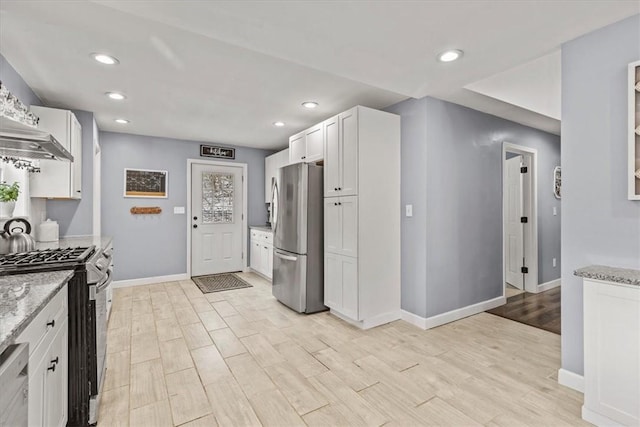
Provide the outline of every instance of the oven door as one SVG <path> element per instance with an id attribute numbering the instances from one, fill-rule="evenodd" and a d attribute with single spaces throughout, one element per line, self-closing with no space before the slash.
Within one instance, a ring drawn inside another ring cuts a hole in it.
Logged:
<path id="1" fill-rule="evenodd" d="M 89 374 L 91 385 L 90 414 L 89 419 L 91 425 L 97 421 L 97 414 L 99 402 L 99 395 L 104 377 L 105 368 L 107 328 L 107 293 L 112 281 L 112 269 L 108 269 L 103 280 L 95 285 L 95 299 L 92 303 L 92 316 L 95 320 L 94 327 L 94 338 L 91 343 L 91 351 L 90 357 L 93 359 L 88 366 L 95 367 Z"/>

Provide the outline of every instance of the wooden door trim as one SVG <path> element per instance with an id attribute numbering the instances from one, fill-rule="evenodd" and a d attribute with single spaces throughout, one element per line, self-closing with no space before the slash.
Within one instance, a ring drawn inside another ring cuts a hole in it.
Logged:
<path id="1" fill-rule="evenodd" d="M 192 165 L 218 166 L 242 168 L 243 184 L 243 196 L 242 201 L 243 205 L 242 212 L 242 236 L 243 270 L 248 272 L 248 244 L 247 246 L 248 233 L 248 167 L 247 163 L 243 163 L 224 161 L 213 161 L 197 159 L 187 159 L 187 199 L 186 212 L 187 246 L 186 267 L 187 277 L 191 278 L 191 258 L 192 246 L 191 226 L 192 210 L 191 206 L 192 202 L 192 187 L 191 183 L 192 175 Z"/>

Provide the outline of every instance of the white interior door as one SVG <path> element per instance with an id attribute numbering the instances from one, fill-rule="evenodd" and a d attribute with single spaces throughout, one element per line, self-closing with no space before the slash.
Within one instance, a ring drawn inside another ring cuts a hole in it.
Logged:
<path id="1" fill-rule="evenodd" d="M 191 171 L 191 182 L 192 186 L 191 203 L 192 224 L 191 231 L 191 275 L 196 276 L 228 272 L 241 271 L 243 267 L 243 168 L 238 166 L 226 166 L 202 164 L 193 164 Z"/>
<path id="2" fill-rule="evenodd" d="M 522 163 L 522 156 L 517 156 L 506 160 L 505 168 L 507 172 L 506 177 L 507 181 L 506 190 L 506 220 L 505 246 L 506 250 L 505 256 L 506 282 L 519 289 L 524 289 L 524 281 L 521 267 L 524 266 L 524 240 L 523 235 L 524 229 L 520 219 L 523 215 L 523 200 L 522 175 L 520 170 Z"/>

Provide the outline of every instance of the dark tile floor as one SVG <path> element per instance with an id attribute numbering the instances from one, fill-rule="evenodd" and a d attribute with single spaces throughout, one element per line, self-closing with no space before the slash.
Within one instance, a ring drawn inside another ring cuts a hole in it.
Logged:
<path id="1" fill-rule="evenodd" d="M 558 334 L 561 334 L 561 288 L 557 287 L 537 294 L 529 293 L 525 293 L 507 298 L 507 304 L 488 311 L 486 312 L 502 317 L 542 329 Z"/>

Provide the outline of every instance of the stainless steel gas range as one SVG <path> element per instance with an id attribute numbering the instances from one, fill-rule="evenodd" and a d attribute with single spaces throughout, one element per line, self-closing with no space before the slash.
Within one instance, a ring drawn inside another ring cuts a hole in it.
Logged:
<path id="1" fill-rule="evenodd" d="M 30 273 L 72 269 L 76 272 L 68 283 L 69 329 L 68 352 L 69 356 L 68 401 L 69 426 L 84 426 L 96 424 L 100 390 L 105 370 L 108 291 L 111 281 L 112 272 L 111 253 L 94 246 L 86 247 L 50 249 L 5 255 L 0 255 L 0 275 Z"/>

